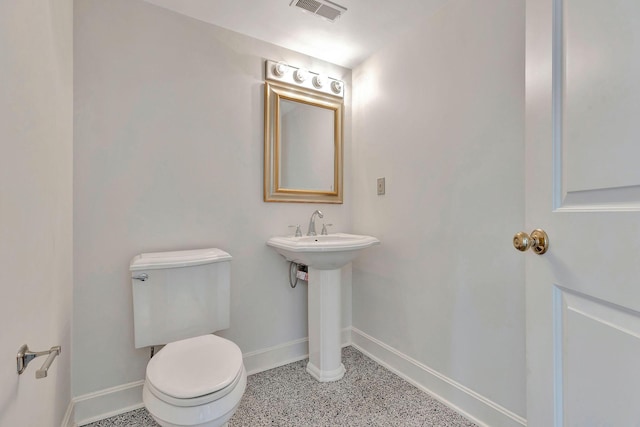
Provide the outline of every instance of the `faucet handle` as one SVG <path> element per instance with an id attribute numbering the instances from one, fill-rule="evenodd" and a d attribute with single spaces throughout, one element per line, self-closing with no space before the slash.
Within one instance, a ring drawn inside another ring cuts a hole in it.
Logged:
<path id="1" fill-rule="evenodd" d="M 321 235 L 328 235 L 327 226 L 333 226 L 333 224 L 323 224 L 322 231 L 321 230 Z"/>
<path id="2" fill-rule="evenodd" d="M 297 225 L 290 225 L 287 227 L 291 228 L 295 227 L 296 228 L 295 233 L 295 237 L 301 237 L 302 235 L 301 229 L 299 224 Z"/>

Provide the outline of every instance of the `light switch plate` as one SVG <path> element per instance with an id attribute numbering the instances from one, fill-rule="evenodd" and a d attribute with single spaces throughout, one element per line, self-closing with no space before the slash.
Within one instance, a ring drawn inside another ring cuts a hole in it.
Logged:
<path id="1" fill-rule="evenodd" d="M 385 178 L 383 177 L 377 179 L 377 194 L 380 195 L 384 195 L 385 193 Z"/>

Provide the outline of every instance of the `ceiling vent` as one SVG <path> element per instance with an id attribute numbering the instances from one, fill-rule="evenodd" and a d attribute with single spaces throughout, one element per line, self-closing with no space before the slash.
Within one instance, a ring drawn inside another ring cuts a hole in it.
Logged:
<path id="1" fill-rule="evenodd" d="M 339 5 L 328 0 L 293 0 L 290 4 L 290 6 L 294 6 L 321 17 L 332 22 L 336 20 L 347 11 L 346 7 Z"/>

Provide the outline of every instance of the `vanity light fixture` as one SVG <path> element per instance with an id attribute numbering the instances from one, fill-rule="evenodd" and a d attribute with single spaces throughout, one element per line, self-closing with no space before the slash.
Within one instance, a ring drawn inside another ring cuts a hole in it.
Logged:
<path id="1" fill-rule="evenodd" d="M 340 98 L 344 98 L 344 82 L 334 78 L 301 68 L 292 66 L 282 62 L 266 60 L 266 79 L 274 81 L 286 83 L 298 87 L 300 87 Z"/>

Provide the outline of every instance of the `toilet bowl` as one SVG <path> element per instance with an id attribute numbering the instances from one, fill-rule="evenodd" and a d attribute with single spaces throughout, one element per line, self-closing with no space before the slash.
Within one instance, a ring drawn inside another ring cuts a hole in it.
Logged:
<path id="1" fill-rule="evenodd" d="M 246 386 L 246 372 L 243 364 L 241 352 L 237 345 L 230 341 L 214 335 L 205 335 L 169 343 L 152 358 L 147 366 L 145 383 L 143 389 L 143 400 L 147 409 L 156 422 L 163 427 L 191 426 L 212 427 L 224 426 L 232 416 L 240 402 Z"/>

